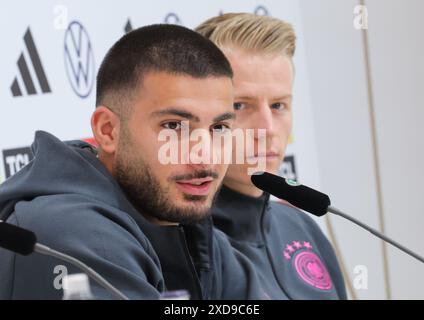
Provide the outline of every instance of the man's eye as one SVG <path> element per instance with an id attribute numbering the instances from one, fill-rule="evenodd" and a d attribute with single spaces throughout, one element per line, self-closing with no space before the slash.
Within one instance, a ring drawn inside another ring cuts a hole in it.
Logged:
<path id="1" fill-rule="evenodd" d="M 270 106 L 272 107 L 270 108 L 279 110 L 286 109 L 286 105 L 283 103 L 275 103 Z"/>
<path id="2" fill-rule="evenodd" d="M 218 125 L 214 125 L 212 128 L 213 131 L 219 133 L 223 133 L 230 132 L 231 130 L 231 129 L 228 125 L 222 124 L 216 124 Z"/>
<path id="3" fill-rule="evenodd" d="M 173 121 L 172 122 L 168 122 L 163 124 L 162 126 L 167 129 L 176 130 L 180 130 L 181 128 L 181 122 Z"/>
<path id="4" fill-rule="evenodd" d="M 236 102 L 233 104 L 234 110 L 240 110 L 246 106 L 242 103 L 240 102 Z"/>

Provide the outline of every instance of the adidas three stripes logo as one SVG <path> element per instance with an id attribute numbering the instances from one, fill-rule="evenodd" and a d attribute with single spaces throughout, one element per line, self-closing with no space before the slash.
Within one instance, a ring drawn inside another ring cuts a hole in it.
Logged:
<path id="1" fill-rule="evenodd" d="M 42 63 L 35 44 L 29 27 L 24 36 L 24 43 L 30 59 L 31 67 L 29 67 L 28 62 L 25 58 L 24 52 L 21 53 L 17 62 L 18 69 L 20 77 L 22 80 L 25 90 L 28 95 L 33 95 L 37 94 L 37 91 L 32 74 L 35 74 L 36 80 L 37 80 L 42 93 L 50 93 L 51 89 L 44 70 L 42 64 Z M 11 92 L 14 97 L 18 97 L 23 95 L 23 93 L 17 75 L 12 83 L 11 88 Z M 31 73 L 30 69 L 34 70 Z"/>

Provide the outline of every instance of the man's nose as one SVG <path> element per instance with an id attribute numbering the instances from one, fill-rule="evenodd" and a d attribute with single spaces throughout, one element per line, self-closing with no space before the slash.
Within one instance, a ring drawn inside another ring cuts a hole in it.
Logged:
<path id="1" fill-rule="evenodd" d="M 209 130 L 205 129 L 197 129 L 192 132 L 190 136 L 189 150 L 185 155 L 185 161 L 188 165 L 197 169 L 202 169 L 204 170 L 211 169 L 213 164 L 212 157 L 213 152 L 212 151 L 213 145 L 211 136 Z"/>
<path id="2" fill-rule="evenodd" d="M 258 129 L 266 130 L 266 135 L 268 139 L 273 137 L 275 134 L 275 127 L 273 119 L 272 109 L 269 107 L 268 103 L 264 103 L 259 106 L 258 111 L 255 115 L 254 118 L 253 122 L 255 131 L 255 138 L 256 140 L 263 137 L 257 134 L 259 133 Z"/>

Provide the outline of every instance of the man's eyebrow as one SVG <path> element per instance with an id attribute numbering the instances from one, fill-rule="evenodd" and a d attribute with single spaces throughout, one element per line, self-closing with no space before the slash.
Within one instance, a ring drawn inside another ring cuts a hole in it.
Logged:
<path id="1" fill-rule="evenodd" d="M 287 95 L 275 96 L 277 97 L 270 99 L 273 101 L 279 100 L 292 99 L 292 95 L 290 94 L 285 94 Z M 252 100 L 257 99 L 253 96 L 245 95 L 241 96 L 236 96 L 235 98 L 236 103 L 237 101 L 238 100 Z"/>
<path id="2" fill-rule="evenodd" d="M 170 115 L 179 116 L 188 120 L 199 122 L 200 118 L 189 112 L 182 109 L 174 108 L 167 108 L 161 110 L 155 111 L 151 113 L 151 117 L 167 115 Z"/>
<path id="3" fill-rule="evenodd" d="M 277 96 L 278 97 L 271 99 L 275 101 L 278 100 L 292 99 L 293 96 L 290 94 L 285 94 L 287 95 Z"/>
<path id="4" fill-rule="evenodd" d="M 231 120 L 236 118 L 236 114 L 233 112 L 227 112 L 218 116 L 213 119 L 213 122 L 218 122 L 226 120 Z"/>

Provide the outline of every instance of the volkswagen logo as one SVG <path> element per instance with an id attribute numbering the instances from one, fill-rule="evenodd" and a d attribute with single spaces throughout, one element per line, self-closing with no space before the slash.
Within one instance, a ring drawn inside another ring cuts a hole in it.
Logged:
<path id="1" fill-rule="evenodd" d="M 64 53 L 65 67 L 69 81 L 74 91 L 79 97 L 84 98 L 90 95 L 95 81 L 95 72 L 94 55 L 88 33 L 81 23 L 77 21 L 72 21 L 69 25 L 65 33 L 64 46 Z"/>

